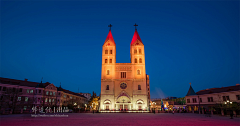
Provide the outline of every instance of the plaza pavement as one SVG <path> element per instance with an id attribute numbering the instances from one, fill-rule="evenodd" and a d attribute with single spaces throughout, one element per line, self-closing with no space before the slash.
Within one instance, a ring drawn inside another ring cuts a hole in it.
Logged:
<path id="1" fill-rule="evenodd" d="M 158 125 L 167 126 L 222 126 L 240 126 L 240 118 L 229 119 L 229 117 L 223 116 L 214 115 L 211 117 L 207 117 L 201 114 L 185 113 L 177 113 L 173 114 L 169 113 L 155 113 L 157 114 L 149 113 L 94 113 L 96 114 L 88 113 L 67 113 L 68 117 L 33 117 L 29 114 L 22 114 L 4 115 L 0 115 L 0 126 L 14 126 L 51 126 L 86 126 L 84 125 L 91 126 L 118 126 L 124 125 L 131 126 L 160 126 Z"/>

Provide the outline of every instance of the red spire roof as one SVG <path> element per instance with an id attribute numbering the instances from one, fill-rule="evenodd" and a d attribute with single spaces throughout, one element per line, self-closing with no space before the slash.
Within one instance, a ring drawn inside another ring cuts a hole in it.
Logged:
<path id="1" fill-rule="evenodd" d="M 141 39 L 137 31 L 138 30 L 135 30 L 131 43 L 131 45 L 134 44 L 135 41 L 138 40 L 142 43 Z"/>
<path id="2" fill-rule="evenodd" d="M 107 37 L 104 43 L 104 44 L 109 40 L 115 44 L 111 31 L 110 29 Z"/>

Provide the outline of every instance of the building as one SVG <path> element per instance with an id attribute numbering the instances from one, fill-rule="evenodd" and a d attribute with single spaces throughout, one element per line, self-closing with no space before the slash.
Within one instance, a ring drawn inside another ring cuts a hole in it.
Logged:
<path id="1" fill-rule="evenodd" d="M 142 110 L 148 111 L 149 109 L 150 98 L 149 77 L 146 73 L 145 66 L 145 54 L 144 45 L 141 40 L 137 30 L 135 30 L 132 40 L 130 44 L 130 51 L 131 63 L 116 63 L 116 45 L 112 35 L 111 30 L 110 29 L 108 35 L 102 47 L 102 60 L 101 83 L 101 92 L 100 111 L 109 110 L 125 111 L 134 110 Z"/>
<path id="2" fill-rule="evenodd" d="M 55 106 L 58 107 L 69 106 L 73 106 L 76 108 L 83 108 L 88 102 L 87 98 L 80 94 L 69 91 L 60 87 L 56 87 L 55 85 L 48 82 L 44 83 L 31 82 L 26 79 L 24 81 L 20 80 L 11 79 L 5 78 L 0 77 L 0 113 L 4 113 L 7 111 L 15 112 L 16 113 L 29 112 L 32 108 L 33 106 L 40 107 L 51 107 Z"/>
<path id="3" fill-rule="evenodd" d="M 88 99 L 88 102 L 91 98 L 91 94 L 89 93 L 78 93 L 84 96 Z"/>
<path id="4" fill-rule="evenodd" d="M 234 115 L 239 114 L 240 92 L 240 85 L 238 84 L 234 85 L 236 86 L 223 87 L 219 88 L 213 88 L 209 89 L 201 90 L 195 93 L 191 85 L 186 96 L 185 95 L 187 108 L 189 112 L 201 113 L 203 114 L 209 111 L 213 114 L 223 114 L 221 115 L 228 114 L 230 110 L 231 111 L 233 110 Z"/>

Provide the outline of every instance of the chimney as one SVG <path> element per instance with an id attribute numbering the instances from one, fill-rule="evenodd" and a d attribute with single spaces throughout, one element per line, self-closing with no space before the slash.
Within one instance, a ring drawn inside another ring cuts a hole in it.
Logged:
<path id="1" fill-rule="evenodd" d="M 25 78 L 25 81 L 27 81 L 29 80 Z"/>

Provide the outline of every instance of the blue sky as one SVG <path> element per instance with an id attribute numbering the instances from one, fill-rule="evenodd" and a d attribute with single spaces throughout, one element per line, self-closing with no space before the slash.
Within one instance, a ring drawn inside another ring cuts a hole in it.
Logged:
<path id="1" fill-rule="evenodd" d="M 138 24 L 138 32 L 145 46 L 146 66 L 146 71 L 150 76 L 150 86 L 151 98 L 161 98 L 171 96 L 184 97 L 189 89 L 190 81 L 194 90 L 197 91 L 208 88 L 230 86 L 240 83 L 240 70 L 239 63 L 240 59 L 239 42 L 239 1 L 133 1 L 129 2 L 125 1 L 47 1 L 1 1 L 1 41 L 0 45 L 1 53 L 0 76 L 3 77 L 22 80 L 26 77 L 29 81 L 40 82 L 43 76 L 43 82 L 50 82 L 57 86 L 61 83 L 63 88 L 76 92 L 88 92 L 96 91 L 100 95 L 101 77 L 101 54 L 102 46 L 107 36 L 109 29 L 107 26 L 111 23 L 113 25 L 112 32 L 116 45 L 117 53 L 117 62 L 120 63 L 130 62 L 130 45 L 134 32 L 134 23 Z"/>

